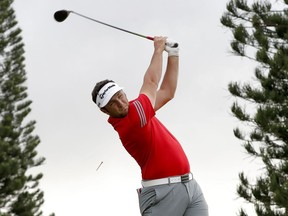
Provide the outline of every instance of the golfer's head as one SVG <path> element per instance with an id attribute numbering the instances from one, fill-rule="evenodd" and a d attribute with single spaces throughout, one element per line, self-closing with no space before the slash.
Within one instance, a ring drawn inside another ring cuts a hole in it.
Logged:
<path id="1" fill-rule="evenodd" d="M 110 80 L 104 80 L 102 81 L 97 83 L 92 92 L 92 99 L 100 109 L 103 112 L 113 117 L 122 117 L 126 116 L 128 112 L 128 108 L 129 104 L 125 94 L 122 89 L 124 89 L 123 88 L 116 84 L 114 81 Z"/>

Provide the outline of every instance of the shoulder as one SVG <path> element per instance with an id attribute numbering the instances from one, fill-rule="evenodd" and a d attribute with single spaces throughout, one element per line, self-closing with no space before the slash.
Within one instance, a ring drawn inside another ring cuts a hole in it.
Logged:
<path id="1" fill-rule="evenodd" d="M 129 125 L 139 121 L 140 125 L 142 126 L 146 125 L 146 124 L 155 114 L 154 108 L 153 108 L 149 98 L 144 94 L 140 94 L 136 99 L 130 101 L 129 104 L 129 109 L 128 114 L 126 117 L 122 118 L 117 118 L 109 117 L 108 122 L 114 126 L 118 125 L 121 123 L 126 125 L 126 127 Z"/>
<path id="2" fill-rule="evenodd" d="M 154 112 L 154 109 L 152 105 L 150 100 L 147 95 L 143 94 L 140 94 L 137 98 L 130 102 L 130 105 L 133 105 L 137 108 L 135 109 L 140 108 L 142 107 L 144 110 L 149 112 L 150 111 Z"/>
<path id="3" fill-rule="evenodd" d="M 146 94 L 142 93 L 140 94 L 139 94 L 138 98 L 137 98 L 130 102 L 133 103 L 136 101 L 138 101 L 144 104 L 150 105 L 149 104 L 152 106 L 152 105 L 149 98 Z"/>

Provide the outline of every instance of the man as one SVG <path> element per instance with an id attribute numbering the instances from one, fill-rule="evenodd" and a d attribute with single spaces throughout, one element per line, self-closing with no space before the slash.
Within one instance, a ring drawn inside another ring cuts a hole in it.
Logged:
<path id="1" fill-rule="evenodd" d="M 142 172 L 142 184 L 143 188 L 137 190 L 138 192 L 141 215 L 150 216 L 208 216 L 208 207 L 201 190 L 190 171 L 190 166 L 187 158 L 180 144 L 176 139 L 155 116 L 155 112 L 173 98 L 176 90 L 178 74 L 179 60 L 179 48 L 166 45 L 166 37 L 155 37 L 154 42 L 154 52 L 149 66 L 144 76 L 143 83 L 138 98 L 129 102 L 123 90 L 113 80 L 105 80 L 97 83 L 92 93 L 92 98 L 102 112 L 110 116 L 108 121 L 118 133 L 122 143 L 129 154 L 136 160 L 140 167 Z M 168 52 L 168 56 L 167 67 L 160 87 L 158 88 L 162 73 L 163 54 L 164 50 Z"/>

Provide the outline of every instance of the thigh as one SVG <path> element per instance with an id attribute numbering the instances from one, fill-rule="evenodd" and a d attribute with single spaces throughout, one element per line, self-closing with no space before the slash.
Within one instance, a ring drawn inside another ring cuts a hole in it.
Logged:
<path id="1" fill-rule="evenodd" d="M 204 200 L 199 202 L 198 205 L 199 206 L 192 206 L 188 207 L 183 216 L 209 216 L 208 207 L 206 202 L 205 199 Z"/>
<path id="2" fill-rule="evenodd" d="M 186 211 L 185 212 L 184 216 L 207 216 L 209 215 L 208 210 L 208 206 L 204 196 L 200 187 L 196 181 L 194 180 L 192 180 L 192 181 L 186 184 L 187 190 L 189 194 L 190 198 L 190 202 L 188 207 Z"/>
<path id="3" fill-rule="evenodd" d="M 179 183 L 179 184 L 164 185 L 158 186 L 153 187 L 143 188 L 139 195 L 139 199 L 140 209 L 142 216 L 183 216 L 184 213 L 189 203 L 189 199 L 187 191 L 184 184 Z"/>
<path id="4" fill-rule="evenodd" d="M 154 187 L 148 187 L 144 188 L 141 188 L 137 190 L 138 192 L 139 204 L 140 212 L 142 216 L 150 216 L 152 213 L 152 208 L 155 204 L 156 200 L 156 192 Z"/>

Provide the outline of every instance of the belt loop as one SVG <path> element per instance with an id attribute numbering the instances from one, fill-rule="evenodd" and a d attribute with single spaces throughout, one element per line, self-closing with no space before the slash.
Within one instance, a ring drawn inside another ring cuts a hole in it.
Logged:
<path id="1" fill-rule="evenodd" d="M 136 189 L 137 193 L 140 195 L 142 191 L 141 188 L 137 188 L 139 189 Z"/>

